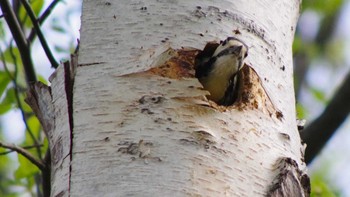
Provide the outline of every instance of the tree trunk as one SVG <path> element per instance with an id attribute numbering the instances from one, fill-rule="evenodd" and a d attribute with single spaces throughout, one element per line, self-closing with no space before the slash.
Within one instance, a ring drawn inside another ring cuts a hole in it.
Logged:
<path id="1" fill-rule="evenodd" d="M 304 148 L 301 143 L 296 123 L 292 74 L 292 52 L 291 47 L 299 11 L 300 2 L 287 0 L 273 1 L 216 1 L 183 0 L 171 1 L 150 0 L 146 1 L 106 1 L 84 0 L 83 5 L 81 40 L 78 65 L 73 69 L 61 66 L 52 77 L 52 99 L 55 122 L 49 134 L 52 157 L 52 196 L 239 196 L 308 196 L 310 187 L 303 158 Z M 249 47 L 249 54 L 241 74 L 241 88 L 239 99 L 233 106 L 223 107 L 205 99 L 206 92 L 194 75 L 193 62 L 196 54 L 209 42 L 216 42 L 229 36 L 234 36 L 244 41 Z"/>

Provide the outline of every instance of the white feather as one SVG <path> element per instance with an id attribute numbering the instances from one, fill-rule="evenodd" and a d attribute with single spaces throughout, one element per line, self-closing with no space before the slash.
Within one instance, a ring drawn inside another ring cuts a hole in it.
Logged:
<path id="1" fill-rule="evenodd" d="M 237 72 L 241 65 L 238 64 L 242 63 L 239 60 L 243 61 L 244 57 L 241 57 L 246 55 L 248 49 L 245 44 L 238 40 L 234 39 L 230 39 L 221 43 L 214 52 L 213 57 L 217 57 L 216 61 L 212 64 L 212 70 L 206 76 L 199 79 L 202 84 L 204 88 L 210 92 L 208 99 L 212 100 L 216 102 L 220 101 L 225 95 L 226 90 L 229 85 L 231 77 Z M 219 53 L 229 48 L 236 46 L 243 46 L 239 54 L 232 53 L 222 54 L 218 56 Z"/>
<path id="2" fill-rule="evenodd" d="M 209 99 L 217 102 L 218 101 L 225 95 L 225 92 L 229 84 L 230 77 L 235 73 L 238 71 L 238 63 L 237 56 L 233 54 L 229 54 L 231 55 L 226 55 L 219 58 L 217 60 L 214 67 L 210 74 L 206 77 L 200 80 L 205 89 L 209 91 L 210 92 L 210 96 L 208 96 Z"/>

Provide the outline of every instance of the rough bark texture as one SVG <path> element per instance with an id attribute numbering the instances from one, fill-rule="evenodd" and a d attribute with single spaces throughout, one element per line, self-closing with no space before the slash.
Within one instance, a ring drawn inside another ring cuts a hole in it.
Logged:
<path id="1" fill-rule="evenodd" d="M 49 141 L 49 150 L 47 153 L 48 158 L 44 161 L 47 169 L 43 171 L 42 170 L 44 182 L 43 186 L 44 196 L 68 196 L 69 194 L 71 152 L 72 128 L 72 110 L 71 100 L 72 91 L 71 89 L 74 72 L 77 62 L 76 56 L 71 56 L 71 62 L 66 62 L 59 67 L 50 78 L 51 88 L 39 82 L 33 85 L 27 93 L 26 101 L 31 107 L 38 118 Z"/>
<path id="2" fill-rule="evenodd" d="M 69 104 L 67 94 L 67 90 L 66 86 L 67 84 L 66 73 L 70 73 L 69 67 L 61 65 L 51 77 L 52 101 L 55 111 L 55 116 L 54 120 L 55 126 L 53 132 L 48 136 L 50 144 L 51 158 L 51 177 L 52 183 L 51 196 L 65 196 L 69 195 L 69 185 L 70 167 L 71 157 L 70 153 L 72 144 L 71 143 L 71 127 L 69 119 Z M 72 94 L 69 91 L 68 94 Z"/>
<path id="3" fill-rule="evenodd" d="M 60 167 L 62 178 L 53 177 L 53 181 L 61 181 L 67 188 L 59 190 L 55 185 L 53 195 L 67 196 L 68 182 L 71 196 L 262 196 L 272 194 L 280 194 L 281 188 L 298 188 L 301 195 L 308 194 L 305 184 L 305 165 L 303 161 L 303 151 L 296 125 L 292 75 L 292 61 L 291 46 L 299 10 L 300 1 L 219 1 L 167 1 L 152 0 L 146 1 L 106 1 L 84 0 L 83 9 L 79 65 L 76 71 L 73 93 L 73 105 L 60 105 L 70 99 L 62 98 L 63 84 L 58 82 L 62 73 L 58 71 L 53 81 L 53 101 L 55 105 L 55 132 L 63 132 L 63 137 L 56 140 L 52 148 L 60 158 Z M 233 35 L 244 40 L 250 48 L 247 64 L 242 72 L 242 88 L 239 101 L 236 105 L 226 108 L 207 101 L 204 96 L 207 92 L 202 90 L 200 84 L 193 74 L 193 61 L 198 51 L 187 47 L 202 49 L 208 41 L 217 41 Z M 70 145 L 72 145 L 71 170 L 67 164 Z M 72 144 L 66 133 L 71 128 L 73 132 Z M 71 120 L 65 113 L 74 115 Z M 70 182 L 66 181 L 70 172 Z M 56 149 L 64 144 L 64 148 Z"/>

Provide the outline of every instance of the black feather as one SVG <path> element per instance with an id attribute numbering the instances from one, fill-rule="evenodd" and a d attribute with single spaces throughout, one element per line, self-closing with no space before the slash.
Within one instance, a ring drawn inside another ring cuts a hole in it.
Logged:
<path id="1" fill-rule="evenodd" d="M 241 53 L 242 47 L 243 46 L 232 46 L 234 47 L 230 47 L 223 50 L 219 52 L 216 56 L 216 57 L 220 57 L 228 54 L 234 54 L 239 55 L 240 51 Z"/>
<path id="2" fill-rule="evenodd" d="M 237 99 L 238 95 L 239 87 L 238 83 L 239 79 L 239 74 L 236 74 L 232 76 L 230 80 L 229 85 L 226 90 L 225 93 L 224 97 L 217 102 L 217 104 L 225 106 L 229 106 L 233 104 Z"/>
<path id="3" fill-rule="evenodd" d="M 195 76 L 196 78 L 200 78 L 208 76 L 208 75 L 213 68 L 214 63 L 217 59 L 217 57 L 212 57 L 206 62 L 201 63 L 203 64 L 198 65 L 196 69 Z"/>

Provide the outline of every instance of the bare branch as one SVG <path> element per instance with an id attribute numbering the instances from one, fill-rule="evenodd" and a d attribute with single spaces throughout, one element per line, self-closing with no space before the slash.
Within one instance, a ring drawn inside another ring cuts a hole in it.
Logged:
<path id="1" fill-rule="evenodd" d="M 303 141 L 307 144 L 307 148 L 305 153 L 305 157 L 306 163 L 310 163 L 321 150 L 325 145 L 330 138 L 347 117 L 350 111 L 350 74 L 349 72 L 344 82 L 338 90 L 322 114 L 307 127 L 301 133 L 301 137 Z"/>
<path id="2" fill-rule="evenodd" d="M 43 23 L 51 13 L 54 8 L 61 0 L 54 0 L 47 8 L 43 13 L 38 19 L 37 22 L 38 20 L 39 25 L 42 25 Z M 29 43 L 33 42 L 34 39 L 36 35 L 36 33 L 35 29 L 32 29 L 29 35 L 27 40 L 28 40 Z"/>
<path id="3" fill-rule="evenodd" d="M 55 59 L 52 53 L 40 28 L 40 26 L 38 22 L 34 13 L 29 4 L 26 0 L 21 0 L 26 11 L 33 24 L 34 29 L 36 32 L 38 36 L 40 42 L 46 55 L 48 58 L 52 66 L 52 67 L 57 68 L 58 66 L 58 64 Z"/>
<path id="4" fill-rule="evenodd" d="M 28 44 L 15 15 L 8 1 L 9 0 L 1 0 L 0 2 L 0 6 L 6 21 L 8 25 L 12 35 L 15 41 L 20 52 L 21 57 L 26 76 L 27 82 L 29 84 L 37 81 L 35 73 L 34 68 L 30 54 L 30 50 L 28 46 Z"/>
<path id="5" fill-rule="evenodd" d="M 40 160 L 34 157 L 33 155 L 23 148 L 15 145 L 16 144 L 9 144 L 1 142 L 0 143 L 0 147 L 6 148 L 11 150 L 15 151 L 20 154 L 26 158 L 32 163 L 38 167 L 41 171 L 46 170 L 46 165 Z"/>
<path id="6" fill-rule="evenodd" d="M 32 145 L 28 146 L 23 146 L 22 148 L 27 150 L 28 149 L 36 148 L 39 146 L 35 145 Z M 0 152 L 0 155 L 4 155 L 14 152 L 14 150 L 10 150 L 8 151 Z M 39 147 L 42 147 L 44 145 L 40 144 Z"/>
<path id="7" fill-rule="evenodd" d="M 11 74 L 8 69 L 6 62 L 5 60 L 4 62 L 4 55 L 2 50 L 0 50 L 1 58 L 3 59 L 3 63 L 5 70 L 10 77 L 14 86 L 14 90 L 15 96 L 17 103 L 19 109 L 20 109 L 23 120 L 23 121 L 30 136 L 35 144 L 39 158 L 43 157 L 41 155 L 41 154 L 40 144 L 34 135 L 32 131 L 27 122 L 27 121 L 23 108 L 22 104 L 20 101 L 18 84 L 17 83 L 17 77 L 18 71 L 17 73 L 16 57 L 13 53 L 13 51 L 12 44 L 9 45 L 11 55 L 14 63 L 15 63 L 15 67 L 14 76 L 11 76 Z"/>

